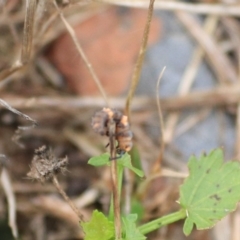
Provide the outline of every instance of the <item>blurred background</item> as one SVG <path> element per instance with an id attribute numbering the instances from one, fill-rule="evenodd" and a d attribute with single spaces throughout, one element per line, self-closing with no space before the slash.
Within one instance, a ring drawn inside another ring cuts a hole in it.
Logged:
<path id="1" fill-rule="evenodd" d="M 58 177 L 61 185 L 88 219 L 93 209 L 97 208 L 106 213 L 109 205 L 111 189 L 111 181 L 108 168 L 94 168 L 87 164 L 88 158 L 104 153 L 107 139 L 94 133 L 91 127 L 91 118 L 95 112 L 107 105 L 79 52 L 59 15 L 59 11 L 64 14 L 64 18 L 74 30 L 75 36 L 102 85 L 110 105 L 123 111 L 131 78 L 141 44 L 147 13 L 148 1 L 142 0 L 123 1 L 114 0 L 92 1 L 64 0 L 57 1 L 58 8 L 49 0 L 30 1 L 2 0 L 0 4 L 0 83 L 1 99 L 14 108 L 29 116 L 39 124 L 34 128 L 31 121 L 13 112 L 5 105 L 0 110 L 0 153 L 6 156 L 3 167 L 8 173 L 11 187 L 16 199 L 17 228 L 21 239 L 51 240 L 58 239 L 82 239 L 83 235 L 74 213 L 61 197 L 52 184 L 47 182 L 43 184 L 27 179 L 30 164 L 35 150 L 43 145 L 51 146 L 57 157 L 69 156 L 68 172 Z M 132 152 L 141 163 L 147 177 L 151 177 L 153 166 L 158 163 L 163 170 L 139 196 L 135 180 L 132 194 L 138 205 L 134 210 L 142 213 L 142 222 L 178 210 L 178 189 L 187 171 L 187 160 L 192 155 L 198 156 L 219 147 L 223 149 L 226 159 L 240 160 L 240 110 L 239 106 L 240 86 L 239 82 L 240 30 L 240 5 L 237 0 L 228 0 L 172 1 L 156 0 L 145 59 L 140 78 L 131 108 L 131 126 L 134 136 L 134 148 Z M 182 232 L 183 222 L 172 224 L 149 235 L 148 239 L 180 240 L 188 239 L 239 240 L 240 236 L 236 227 L 239 222 L 239 212 L 221 221 L 213 230 L 194 231 L 189 237 L 185 237 Z M 13 239 L 8 223 L 9 198 L 2 180 L 0 195 L 0 239 L 8 240 Z M 164 125 L 160 124 L 156 98 L 159 95 Z M 166 67 L 158 90 L 157 81 L 164 67 Z M 27 15 L 26 2 L 35 10 Z M 24 29 L 24 21 L 27 16 L 30 20 L 28 27 Z M 19 126 L 26 126 L 26 131 L 16 131 Z M 160 149 L 164 146 L 163 159 Z"/>

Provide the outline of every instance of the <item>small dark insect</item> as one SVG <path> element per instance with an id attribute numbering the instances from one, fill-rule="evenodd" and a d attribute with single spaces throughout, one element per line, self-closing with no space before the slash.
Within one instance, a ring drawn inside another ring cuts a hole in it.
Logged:
<path id="1" fill-rule="evenodd" d="M 132 147 L 132 139 L 133 135 L 130 129 L 130 126 L 128 121 L 128 117 L 122 114 L 119 110 L 107 108 L 103 108 L 103 110 L 96 112 L 92 119 L 92 124 L 93 130 L 103 136 L 109 136 L 108 124 L 110 119 L 113 119 L 116 124 L 116 128 L 115 135 L 117 142 L 118 140 L 117 153 L 121 155 L 122 155 L 126 152 L 130 151 Z"/>

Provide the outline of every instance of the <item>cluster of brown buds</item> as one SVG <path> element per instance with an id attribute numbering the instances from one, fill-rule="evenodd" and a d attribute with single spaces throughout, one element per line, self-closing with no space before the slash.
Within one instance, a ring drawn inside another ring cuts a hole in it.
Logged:
<path id="1" fill-rule="evenodd" d="M 100 111 L 96 112 L 92 118 L 92 126 L 93 130 L 103 136 L 106 136 L 111 137 L 110 131 L 109 128 L 109 121 L 112 120 L 114 121 L 116 126 L 115 133 L 115 139 L 117 140 L 118 144 L 117 149 L 117 153 L 121 155 L 126 152 L 130 151 L 132 147 L 132 139 L 133 135 L 130 129 L 130 127 L 127 116 L 123 115 L 123 113 L 118 110 L 114 109 L 106 108 L 104 108 Z"/>

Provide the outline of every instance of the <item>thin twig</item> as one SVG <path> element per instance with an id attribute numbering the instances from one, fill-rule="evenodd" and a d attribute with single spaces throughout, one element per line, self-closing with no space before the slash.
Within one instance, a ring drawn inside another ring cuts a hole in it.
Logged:
<path id="1" fill-rule="evenodd" d="M 152 18 L 154 6 L 154 1 L 156 0 L 150 0 L 148 11 L 147 21 L 145 25 L 142 42 L 138 57 L 134 70 L 131 81 L 131 85 L 129 90 L 125 106 L 125 113 L 128 117 L 130 121 L 130 107 L 132 99 L 139 81 L 141 71 L 145 55 L 146 51 L 147 43 L 150 29 L 150 25 Z"/>
<path id="2" fill-rule="evenodd" d="M 84 217 L 80 212 L 79 210 L 75 205 L 70 199 L 60 185 L 56 176 L 54 175 L 52 179 L 52 181 L 54 185 L 62 196 L 72 209 L 77 215 L 79 218 L 80 222 L 84 222 Z"/>
<path id="3" fill-rule="evenodd" d="M 115 137 L 116 127 L 116 122 L 112 119 L 114 118 L 110 118 L 108 125 L 109 133 L 110 152 L 111 166 L 111 170 L 112 186 L 114 214 L 115 232 L 115 238 L 116 240 L 121 239 L 121 223 L 120 204 L 120 198 L 118 188 L 118 179 L 117 170 L 116 151 L 116 141 Z"/>
<path id="4" fill-rule="evenodd" d="M 156 0 L 155 5 L 155 9 L 168 10 L 181 10 L 194 13 L 202 14 L 223 15 L 227 16 L 228 15 L 236 16 L 240 16 L 240 6 L 236 4 L 208 4 L 198 3 L 200 4 L 193 3 L 189 3 L 174 1 L 170 1 Z M 144 8 L 148 8 L 148 2 L 144 0 L 100 0 L 101 3 L 102 2 L 119 5 L 121 6 L 132 7 Z M 94 0 L 98 2 L 99 0 Z"/>
<path id="5" fill-rule="evenodd" d="M 78 40 L 74 30 L 73 29 L 67 21 L 64 16 L 62 12 L 59 8 L 55 0 L 53 0 L 53 3 L 55 6 L 61 19 L 65 26 L 73 42 L 76 47 L 79 54 L 83 60 L 91 75 L 99 90 L 107 105 L 108 106 L 110 106 L 108 99 L 103 87 L 94 70 L 92 66 L 84 52 Z"/>

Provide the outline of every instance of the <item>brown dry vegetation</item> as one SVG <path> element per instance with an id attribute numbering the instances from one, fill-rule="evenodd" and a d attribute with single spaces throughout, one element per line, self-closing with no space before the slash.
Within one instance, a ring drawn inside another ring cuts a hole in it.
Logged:
<path id="1" fill-rule="evenodd" d="M 49 240 L 62 239 L 82 239 L 83 234 L 78 224 L 78 219 L 75 213 L 63 199 L 51 182 L 39 183 L 27 179 L 27 175 L 34 151 L 43 145 L 52 146 L 57 157 L 68 157 L 69 165 L 63 175 L 59 176 L 59 182 L 87 220 L 90 216 L 93 209 L 97 208 L 106 213 L 108 209 L 111 184 L 109 169 L 105 168 L 97 169 L 86 164 L 90 157 L 103 153 L 107 140 L 95 134 L 90 127 L 91 118 L 95 111 L 105 107 L 107 101 L 115 108 L 124 109 L 129 80 L 139 50 L 147 12 L 146 10 L 130 10 L 122 16 L 115 5 L 147 8 L 147 1 L 117 1 L 113 0 L 93 1 L 66 0 L 56 1 L 59 8 L 51 0 L 29 0 L 30 12 L 26 10 L 26 1 L 9 0 L 0 2 L 0 85 L 1 97 L 7 104 L 0 109 L 0 153 L 5 155 L 7 160 L 3 160 L 0 194 L 0 214 L 1 218 L 0 239 L 7 231 L 5 226 L 9 207 L 14 216 L 15 209 L 13 205 L 7 204 L 7 200 L 12 199 L 11 186 L 16 199 L 17 226 L 21 239 Z M 148 182 L 148 186 L 139 190 L 137 197 L 141 200 L 145 210 L 143 221 L 166 214 L 178 209 L 178 187 L 186 173 L 186 162 L 180 149 L 176 149 L 172 143 L 176 135 L 187 131 L 206 117 L 213 108 L 219 108 L 219 116 L 226 112 L 232 114 L 236 124 L 236 151 L 231 154 L 240 160 L 240 86 L 239 82 L 240 26 L 239 22 L 240 6 L 236 0 L 176 2 L 157 0 L 154 8 L 172 11 L 184 26 L 197 44 L 190 63 L 187 67 L 183 77 L 179 76 L 180 85 L 179 94 L 170 98 L 161 98 L 161 107 L 164 118 L 163 131 L 158 130 L 153 137 L 147 129 L 148 125 L 160 127 L 155 97 L 134 97 L 131 106 L 131 126 L 134 133 L 134 144 L 138 150 Z M 186 238 L 182 232 L 182 222 L 165 227 L 150 235 L 148 239 L 197 239 L 225 239 L 240 240 L 238 229 L 240 213 L 238 211 L 211 231 L 194 231 L 191 236 Z M 191 91 L 191 87 L 200 64 L 205 59 L 214 74 L 217 83 L 216 87 L 207 91 Z M 149 39 L 150 44 L 156 42 L 161 28 L 160 22 L 153 18 L 152 25 L 154 31 L 150 32 Z M 179 124 L 180 112 L 186 109 L 194 109 L 193 114 Z M 86 68 L 79 54 L 83 49 L 93 66 Z M 192 14 L 205 14 L 204 26 L 195 20 Z M 129 18 L 133 20 L 131 27 L 121 30 L 122 24 Z M 69 38 L 64 20 L 72 26 L 76 25 L 75 32 L 68 28 L 72 34 Z M 108 14 L 108 19 L 100 23 L 104 30 L 100 31 L 99 18 L 100 14 Z M 125 199 L 136 190 L 125 187 Z M 103 84 L 102 88 L 96 83 L 98 74 Z M 25 130 L 20 129 L 16 135 L 15 131 L 20 126 L 28 126 Z M 133 177 L 126 175 L 127 181 L 134 182 Z M 10 185 L 5 185 L 3 178 L 7 181 L 11 179 Z M 81 45 L 74 45 L 76 38 Z M 24 28 L 24 19 L 28 22 Z M 30 120 L 21 112 L 32 118 Z M 6 235 L 5 240 L 12 239 Z M 132 44 L 133 37 L 137 42 Z M 108 33 L 113 31 L 113 37 Z M 39 124 L 36 128 L 34 121 Z"/>

